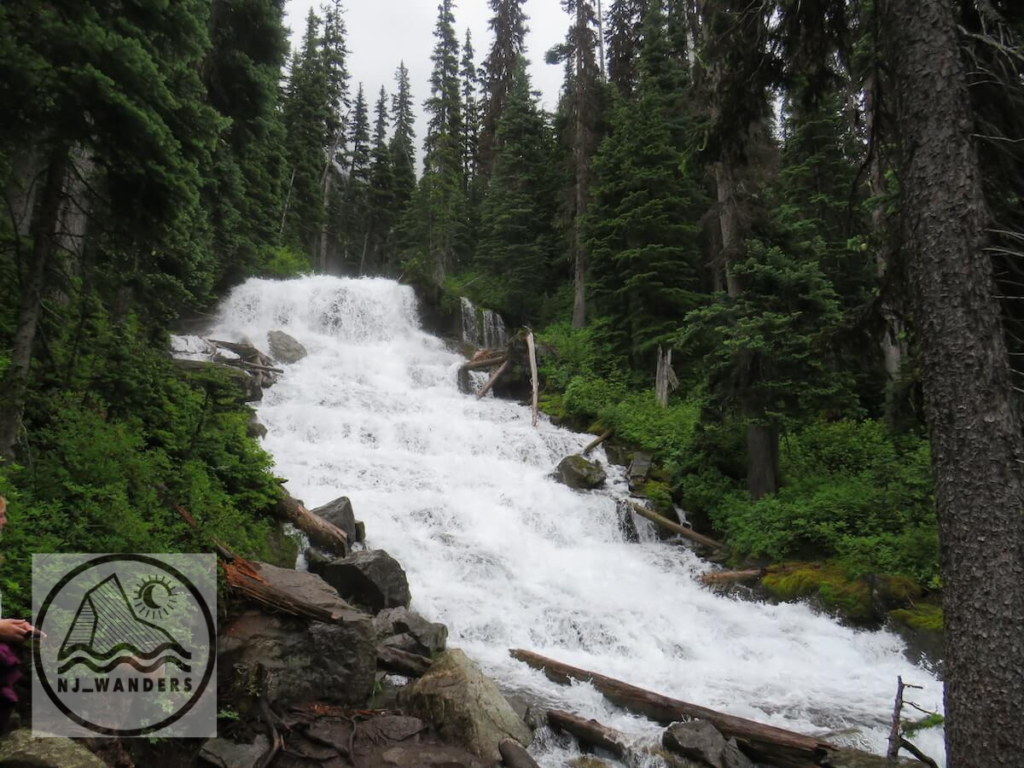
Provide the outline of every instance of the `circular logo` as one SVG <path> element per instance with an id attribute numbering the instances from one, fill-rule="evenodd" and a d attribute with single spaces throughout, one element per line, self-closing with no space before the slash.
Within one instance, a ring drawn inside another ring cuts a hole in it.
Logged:
<path id="1" fill-rule="evenodd" d="M 216 626 L 208 602 L 215 600 L 215 567 L 209 556 L 160 556 L 124 554 L 92 557 L 68 569 L 66 559 L 58 556 L 34 564 L 34 578 L 53 583 L 38 609 L 34 624 L 41 633 L 33 648 L 36 679 L 59 714 L 86 730 L 107 736 L 133 737 L 163 731 L 180 722 L 206 694 L 214 673 L 216 657 Z"/>

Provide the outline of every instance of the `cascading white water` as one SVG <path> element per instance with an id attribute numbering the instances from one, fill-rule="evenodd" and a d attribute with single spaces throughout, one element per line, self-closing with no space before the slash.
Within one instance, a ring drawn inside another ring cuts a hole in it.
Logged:
<path id="1" fill-rule="evenodd" d="M 501 349 L 507 344 L 507 333 L 504 321 L 499 314 L 491 310 L 477 308 L 468 298 L 462 297 L 461 302 L 461 312 L 463 336 L 462 340 L 482 349 Z"/>
<path id="2" fill-rule="evenodd" d="M 463 359 L 419 329 L 413 291 L 389 280 L 312 277 L 286 282 L 252 280 L 233 291 L 220 310 L 214 337 L 250 341 L 265 349 L 268 330 L 282 329 L 304 343 L 310 355 L 291 367 L 260 403 L 259 416 L 270 432 L 265 442 L 292 494 L 314 507 L 346 494 L 366 524 L 369 546 L 390 551 L 407 569 L 415 610 L 450 627 L 450 645 L 462 648 L 507 690 L 593 718 L 639 737 L 658 735 L 658 728 L 611 708 L 589 686 L 559 687 L 507 656 L 510 648 L 521 647 L 689 701 L 807 733 L 840 732 L 836 740 L 883 753 L 897 676 L 925 687 L 912 698 L 924 707 L 941 708 L 941 687 L 932 674 L 905 661 L 902 641 L 888 632 L 852 631 L 802 605 L 770 605 L 728 599 L 701 587 L 696 578 L 708 567 L 687 549 L 658 542 L 626 543 L 619 529 L 614 496 L 625 493 L 621 471 L 612 470 L 609 490 L 578 494 L 548 477 L 562 457 L 580 451 L 592 438 L 544 423 L 534 430 L 528 409 L 489 397 L 479 401 L 458 391 L 455 374 Z M 558 739 L 542 737 L 533 750 L 544 766 L 560 766 L 572 752 Z M 923 750 L 941 759 L 941 732 L 929 731 L 917 737 Z"/>

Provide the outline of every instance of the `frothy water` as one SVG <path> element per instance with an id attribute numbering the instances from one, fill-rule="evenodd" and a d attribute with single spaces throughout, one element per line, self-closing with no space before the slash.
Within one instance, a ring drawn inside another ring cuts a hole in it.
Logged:
<path id="1" fill-rule="evenodd" d="M 543 423 L 533 429 L 528 408 L 489 397 L 479 401 L 458 391 L 455 374 L 464 359 L 419 329 L 413 291 L 389 280 L 310 277 L 288 282 L 252 280 L 233 291 L 221 308 L 212 337 L 249 341 L 266 350 L 268 330 L 281 329 L 297 338 L 310 353 L 266 393 L 257 410 L 269 433 L 264 443 L 291 493 L 312 508 L 347 494 L 366 525 L 369 547 L 388 550 L 407 569 L 415 610 L 450 627 L 450 646 L 462 648 L 505 688 L 538 703 L 576 712 L 639 737 L 658 737 L 660 728 L 611 707 L 589 686 L 560 687 L 508 656 L 508 649 L 520 647 L 702 705 L 810 734 L 840 733 L 838 741 L 884 754 L 897 676 L 926 688 L 911 698 L 923 707 L 940 710 L 943 693 L 933 674 L 906 661 L 901 640 L 891 633 L 849 630 L 801 605 L 771 605 L 735 600 L 709 592 L 696 581 L 708 567 L 687 549 L 658 542 L 626 543 L 619 528 L 615 498 L 626 493 L 622 470 L 610 467 L 610 487 L 602 492 L 578 493 L 549 479 L 551 471 L 565 455 L 579 452 L 593 438 Z M 562 766 L 574 748 L 543 734 L 533 751 L 544 766 Z M 919 734 L 919 747 L 938 759 L 942 757 L 941 731 Z"/>

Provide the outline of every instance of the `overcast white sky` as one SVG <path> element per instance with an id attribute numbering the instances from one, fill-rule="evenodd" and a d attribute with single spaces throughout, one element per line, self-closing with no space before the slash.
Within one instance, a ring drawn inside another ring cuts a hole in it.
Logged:
<path id="1" fill-rule="evenodd" d="M 363 83 L 372 110 L 382 84 L 391 95 L 394 91 L 394 73 L 403 59 L 410 72 L 415 103 L 420 111 L 417 127 L 417 143 L 421 144 L 426 131 L 421 105 L 429 95 L 430 59 L 434 44 L 433 32 L 437 16 L 437 0 L 345 0 L 350 56 L 349 67 L 352 77 L 352 91 L 354 97 L 359 81 Z M 534 89 L 542 92 L 545 108 L 553 109 L 557 101 L 563 73 L 562 67 L 545 65 L 544 57 L 547 50 L 564 39 L 569 21 L 558 0 L 526 0 L 525 9 L 528 16 L 527 54 Z M 468 26 L 472 33 L 477 65 L 481 64 L 491 45 L 491 36 L 487 25 L 491 14 L 487 0 L 456 0 L 455 14 L 460 46 Z M 311 7 L 319 9 L 322 0 L 287 0 L 285 24 L 291 29 L 292 47 L 300 47 L 305 17 Z"/>

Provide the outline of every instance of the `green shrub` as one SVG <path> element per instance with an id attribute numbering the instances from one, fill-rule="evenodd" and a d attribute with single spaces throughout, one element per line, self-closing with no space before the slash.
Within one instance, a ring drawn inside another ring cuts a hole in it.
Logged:
<path id="1" fill-rule="evenodd" d="M 257 271 L 258 276 L 270 278 L 288 279 L 311 273 L 312 266 L 308 257 L 285 246 L 268 246 L 260 250 L 260 261 Z"/>

